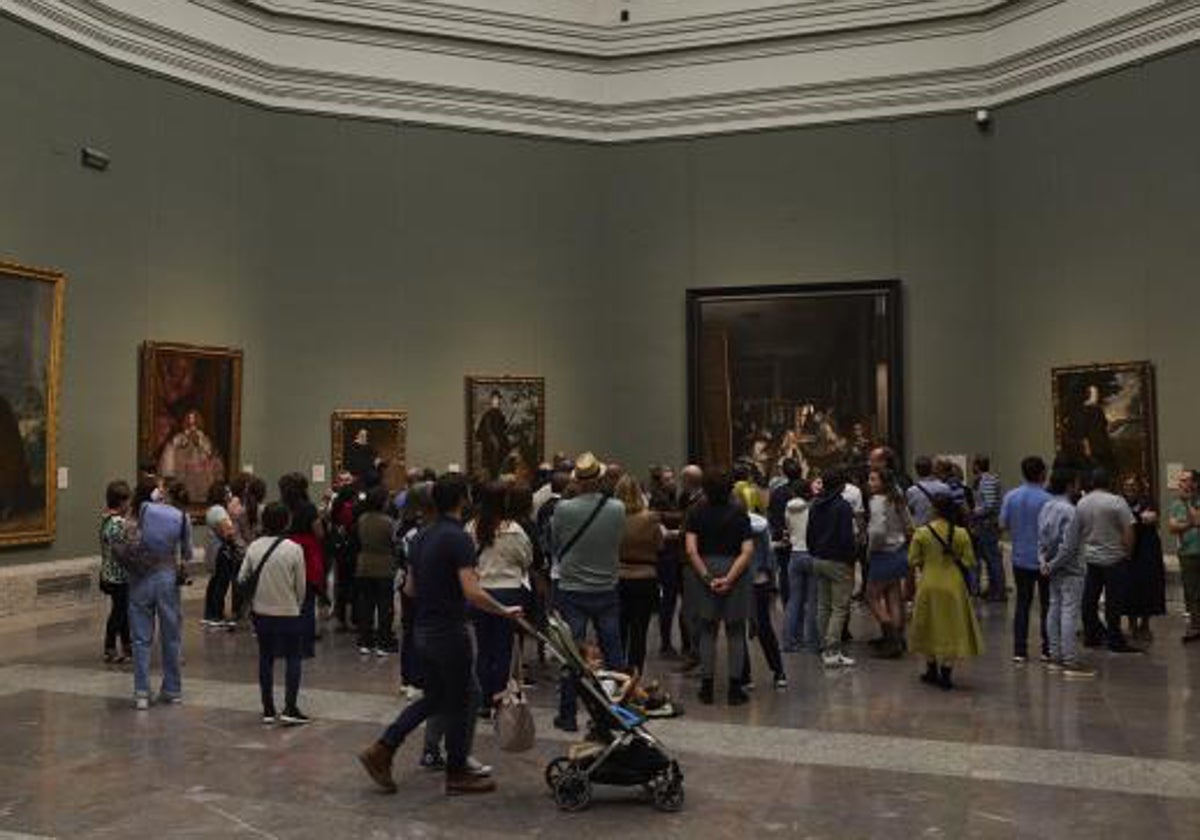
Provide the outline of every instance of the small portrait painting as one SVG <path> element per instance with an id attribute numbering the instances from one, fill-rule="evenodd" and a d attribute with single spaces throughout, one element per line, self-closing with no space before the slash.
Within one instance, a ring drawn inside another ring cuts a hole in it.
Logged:
<path id="1" fill-rule="evenodd" d="M 240 434 L 240 399 L 243 355 L 240 350 L 148 342 L 142 346 L 139 388 L 139 469 L 157 474 L 162 478 L 181 482 L 187 493 L 190 511 L 202 512 L 209 489 L 214 482 L 227 480 L 238 471 Z"/>
<path id="2" fill-rule="evenodd" d="M 501 377 L 468 376 L 466 380 L 467 462 L 469 474 L 494 479 L 508 474 L 523 480 L 530 479 L 544 457 L 545 387 L 544 378 L 507 376 Z"/>
<path id="3" fill-rule="evenodd" d="M 397 491 L 404 487 L 406 463 L 407 412 L 399 410 L 336 410 L 332 416 L 332 461 L 335 474 L 347 472 L 360 481 L 373 472 L 377 473 L 390 490 Z"/>
<path id="4" fill-rule="evenodd" d="M 62 306 L 65 278 L 57 273 L 0 262 L 0 547 L 51 542 L 55 533 L 56 485 L 57 400 L 61 352 Z"/>

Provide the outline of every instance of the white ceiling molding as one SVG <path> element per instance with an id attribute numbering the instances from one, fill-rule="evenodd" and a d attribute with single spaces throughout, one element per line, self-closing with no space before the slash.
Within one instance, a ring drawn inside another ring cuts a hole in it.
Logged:
<path id="1" fill-rule="evenodd" d="M 397 0 L 0 0 L 1 12 L 122 63 L 274 108 L 608 142 L 715 133 L 990 107 L 1200 41 L 1200 0 L 816 0 L 748 5 L 727 0 L 640 0 L 634 3 L 569 0 L 479 0 L 456 2 Z M 629 7 L 642 21 L 614 22 L 621 7 Z"/>

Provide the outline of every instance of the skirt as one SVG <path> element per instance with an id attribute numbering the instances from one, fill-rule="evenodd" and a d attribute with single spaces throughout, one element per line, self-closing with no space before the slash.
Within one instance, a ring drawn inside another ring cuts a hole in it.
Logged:
<path id="1" fill-rule="evenodd" d="M 685 580 L 684 596 L 686 605 L 693 616 L 701 621 L 736 621 L 749 619 L 751 613 L 753 590 L 753 573 L 751 569 L 745 570 L 729 593 L 722 595 L 714 594 L 689 565 Z M 704 562 L 713 577 L 720 577 L 731 569 L 736 558 L 729 556 L 704 556 Z"/>
<path id="2" fill-rule="evenodd" d="M 899 581 L 905 579 L 908 573 L 908 555 L 907 548 L 902 547 L 892 551 L 879 551 L 871 553 L 868 566 L 868 582 L 886 582 Z"/>

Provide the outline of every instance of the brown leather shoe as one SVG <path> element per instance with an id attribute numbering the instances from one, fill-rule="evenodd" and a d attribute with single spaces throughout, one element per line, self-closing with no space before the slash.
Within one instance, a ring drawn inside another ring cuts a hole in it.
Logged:
<path id="1" fill-rule="evenodd" d="M 387 745 L 377 741 L 358 756 L 359 761 L 375 783 L 386 792 L 393 793 L 397 792 L 397 787 L 392 777 L 392 764 L 395 750 Z"/>
<path id="2" fill-rule="evenodd" d="M 489 793 L 496 789 L 496 782 L 489 777 L 484 777 L 473 773 L 466 768 L 455 770 L 448 770 L 446 775 L 445 792 L 447 796 Z"/>

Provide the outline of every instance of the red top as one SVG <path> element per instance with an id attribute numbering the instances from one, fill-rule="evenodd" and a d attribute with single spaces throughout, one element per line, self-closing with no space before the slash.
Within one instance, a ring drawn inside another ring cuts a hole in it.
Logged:
<path id="1" fill-rule="evenodd" d="M 324 591 L 326 583 L 325 576 L 324 554 L 320 542 L 313 533 L 289 535 L 289 539 L 300 546 L 304 553 L 306 572 L 306 582 L 319 591 Z"/>

